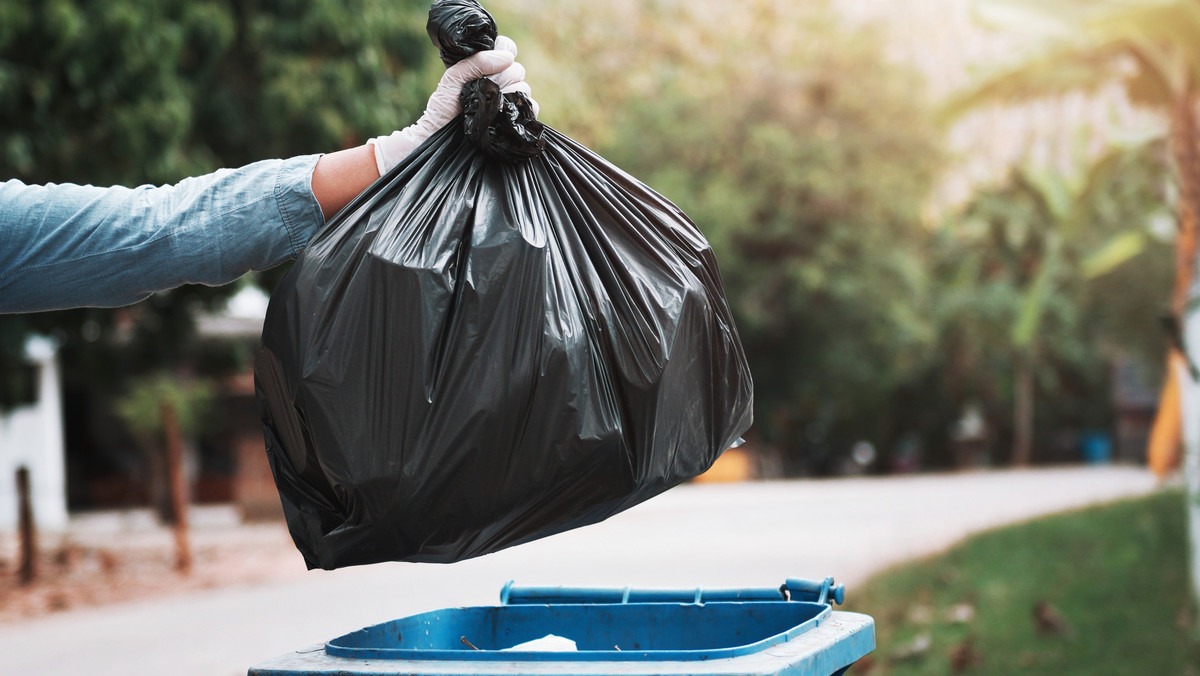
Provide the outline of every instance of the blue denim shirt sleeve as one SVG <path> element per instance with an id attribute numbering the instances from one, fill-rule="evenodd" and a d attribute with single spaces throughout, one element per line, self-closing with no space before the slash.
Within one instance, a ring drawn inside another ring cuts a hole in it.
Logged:
<path id="1" fill-rule="evenodd" d="M 0 184 L 0 313 L 28 312 L 76 307 L 113 307 L 134 303 L 156 292 L 189 283 L 216 285 L 231 282 L 247 272 L 272 267 L 296 256 L 325 221 L 311 189 L 312 173 L 319 155 L 280 160 L 269 160 L 184 180 L 174 185 L 102 188 L 67 184 L 27 185 L 14 179 Z"/>

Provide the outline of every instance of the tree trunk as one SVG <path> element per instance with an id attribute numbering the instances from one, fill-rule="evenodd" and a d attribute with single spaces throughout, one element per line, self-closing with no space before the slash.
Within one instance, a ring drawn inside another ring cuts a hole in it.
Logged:
<path id="1" fill-rule="evenodd" d="M 173 526 L 176 554 L 175 568 L 184 575 L 190 571 L 191 557 L 188 533 L 188 516 L 187 512 L 188 498 L 183 466 L 183 446 L 181 433 L 175 409 L 168 401 L 162 404 L 162 418 L 166 444 L 167 465 L 169 478 L 168 484 L 173 515 Z"/>
<path id="2" fill-rule="evenodd" d="M 1189 76 L 1184 94 L 1174 103 L 1171 120 L 1171 147 L 1180 190 L 1174 285 L 1171 305 L 1179 333 L 1167 365 L 1178 369 L 1182 432 L 1192 570 L 1191 578 L 1193 597 L 1200 602 L 1200 387 L 1183 360 L 1193 356 L 1179 352 L 1181 347 L 1195 353 L 1195 346 L 1200 346 L 1200 315 L 1190 311 L 1189 300 L 1196 272 L 1197 236 L 1197 217 L 1200 213 L 1200 148 L 1197 144 L 1197 130 L 1195 85 Z"/>
<path id="3" fill-rule="evenodd" d="M 1017 362 L 1014 384 L 1014 436 L 1012 458 L 1012 465 L 1019 467 L 1025 467 L 1031 465 L 1034 433 L 1034 389 L 1035 383 L 1032 359 L 1026 355 L 1020 355 Z"/>
<path id="4" fill-rule="evenodd" d="M 19 555 L 18 580 L 21 585 L 29 585 L 36 579 L 38 558 L 37 534 L 32 505 L 32 493 L 30 477 L 30 473 L 27 467 L 21 466 L 16 470 L 16 482 L 18 498 L 18 510 L 20 554 Z"/>
<path id="5" fill-rule="evenodd" d="M 1172 310 L 1181 327 L 1185 323 L 1188 301 L 1195 273 L 1197 250 L 1197 216 L 1200 212 L 1200 148 L 1197 144 L 1197 128 L 1194 85 L 1189 84 L 1185 93 L 1175 104 L 1171 121 L 1171 151 L 1174 159 L 1180 193 L 1178 208 L 1178 231 L 1175 252 L 1175 275 L 1172 298 Z"/>

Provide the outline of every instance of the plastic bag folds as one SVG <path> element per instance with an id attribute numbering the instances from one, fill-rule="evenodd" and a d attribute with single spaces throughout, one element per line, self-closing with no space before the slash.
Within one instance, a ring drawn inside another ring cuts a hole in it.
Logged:
<path id="1" fill-rule="evenodd" d="M 710 246 L 692 222 L 673 204 L 602 158 L 534 119 L 522 97 L 499 97 L 477 89 L 463 102 L 466 115 L 438 132 L 325 225 L 273 293 L 255 366 L 256 386 L 270 462 L 291 535 L 310 568 L 331 568 L 384 561 L 454 562 L 602 520 L 704 472 L 751 425 L 752 381 Z"/>
<path id="2" fill-rule="evenodd" d="M 477 52 L 493 49 L 498 35 L 497 27 L 492 16 L 475 0 L 440 0 L 431 5 L 426 30 L 434 46 L 438 48 L 440 57 L 444 65 L 449 67 Z"/>
<path id="3" fill-rule="evenodd" d="M 390 560 L 451 562 L 604 519 L 705 471 L 751 424 L 752 382 L 711 250 L 693 224 L 672 203 L 548 126 L 542 155 L 519 163 L 499 161 L 474 147 L 456 124 L 450 124 L 361 196 L 317 235 L 273 294 L 256 363 L 256 384 L 270 461 L 292 536 L 310 567 L 330 568 Z"/>

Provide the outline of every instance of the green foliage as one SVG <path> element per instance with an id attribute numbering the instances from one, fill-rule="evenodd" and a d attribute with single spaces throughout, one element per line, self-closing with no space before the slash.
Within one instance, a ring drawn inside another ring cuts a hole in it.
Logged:
<path id="1" fill-rule="evenodd" d="M 420 68 L 429 49 L 420 20 L 423 3 L 358 0 L 351 2 L 257 2 L 233 3 L 197 0 L 113 0 L 106 2 L 51 0 L 37 3 L 3 0 L 0 8 L 0 124 L 0 174 L 34 182 L 88 182 L 100 185 L 172 181 L 223 166 L 235 166 L 260 159 L 336 149 L 397 127 L 419 112 Z"/>
<path id="2" fill-rule="evenodd" d="M 1128 149 L 1113 149 L 1107 156 L 1074 175 L 1021 167 L 1002 185 L 980 190 L 957 216 L 935 233 L 936 323 L 941 328 L 939 378 L 956 400 L 982 402 L 993 429 L 1007 437 L 1011 428 L 1013 375 L 1022 364 L 1033 363 L 1039 392 L 1038 423 L 1045 433 L 1109 426 L 1108 370 L 1111 359 L 1119 353 L 1134 357 L 1153 372 L 1164 345 L 1158 325 L 1170 288 L 1170 234 L 1154 231 L 1168 216 L 1161 142 Z M 1136 241 L 1138 261 L 1130 262 L 1130 241 Z"/>
<path id="3" fill-rule="evenodd" d="M 555 8 L 552 35 L 538 34 L 535 43 L 555 46 L 554 60 L 568 64 L 575 87 L 563 105 L 586 112 L 567 121 L 603 155 L 676 201 L 711 239 L 756 381 L 756 434 L 788 451 L 798 470 L 831 471 L 832 449 L 868 437 L 880 442 L 892 432 L 888 403 L 898 387 L 926 364 L 935 331 L 926 314 L 930 291 L 922 262 L 921 204 L 931 187 L 939 160 L 939 143 L 922 103 L 921 84 L 914 74 L 886 62 L 876 33 L 846 28 L 829 11 L 809 3 L 793 6 L 770 2 L 739 3 L 732 16 L 727 3 L 617 3 L 604 9 Z M 544 97 L 538 92 L 547 120 L 557 108 L 554 91 Z"/>
<path id="4" fill-rule="evenodd" d="M 531 28 L 524 61 L 534 70 L 545 121 L 561 126 L 678 203 L 713 243 L 755 377 L 757 438 L 785 451 L 792 472 L 835 472 L 853 441 L 868 439 L 886 456 L 916 439 L 930 465 L 951 464 L 951 426 L 968 404 L 981 405 L 994 432 L 992 457 L 1001 459 L 1012 424 L 1016 360 L 1036 354 L 1039 436 L 1050 445 L 1058 432 L 1108 425 L 1108 359 L 1128 351 L 1154 365 L 1162 343 L 1156 317 L 1169 287 L 1170 247 L 1148 228 L 1166 204 L 1160 147 L 1120 152 L 1077 176 L 1024 168 L 1005 184 L 980 190 L 969 210 L 936 227 L 925 225 L 921 209 L 941 167 L 940 139 L 916 75 L 887 61 L 879 48 L 881 35 L 841 25 L 822 3 L 728 3 L 618 0 L 600 7 L 509 1 L 508 11 L 526 10 L 512 22 Z M 1138 265 L 1122 264 L 1137 250 Z"/>
<path id="5" fill-rule="evenodd" d="M 28 363 L 25 358 L 27 330 L 25 322 L 18 318 L 12 318 L 6 323 L 10 330 L 4 330 L 4 318 L 0 315 L 0 415 L 15 407 L 31 403 L 29 395 L 34 385 Z"/>
<path id="6" fill-rule="evenodd" d="M 611 0 L 605 3 L 546 3 L 535 0 L 495 0 L 500 29 L 517 38 L 546 122 L 558 126 L 676 201 L 704 230 L 716 252 L 756 379 L 756 435 L 786 453 L 795 472 L 833 472 L 852 443 L 866 438 L 886 455 L 906 439 L 919 439 L 945 465 L 948 432 L 967 402 L 978 402 L 1003 435 L 1011 420 L 1014 360 L 1035 353 L 1040 427 L 1070 430 L 1105 422 L 1107 359 L 1118 349 L 1148 357 L 1162 347 L 1156 314 L 1169 286 L 1170 250 L 1148 225 L 1166 201 L 1161 148 L 1114 154 L 1089 177 L 1074 178 L 1026 169 L 976 195 L 969 210 L 936 228 L 923 222 L 922 208 L 941 167 L 940 138 L 917 76 L 885 58 L 880 33 L 841 24 L 824 3 Z M 262 158 L 337 149 L 415 119 L 439 67 L 423 31 L 427 2 L 250 0 L 234 3 L 191 0 L 0 2 L 0 176 L 105 183 L 159 181 Z M 19 346 L 28 330 L 52 333 L 65 342 L 68 376 L 120 391 L 123 377 L 172 367 L 182 359 L 225 369 L 245 364 L 246 351 L 213 352 L 192 335 L 194 311 L 219 306 L 232 290 L 197 287 L 159 295 L 130 309 L 0 317 L 0 345 Z M 1103 50 L 1063 45 L 1079 55 L 1072 72 L 1044 69 L 1045 83 L 1014 75 L 1004 92 L 1026 94 L 1099 83 L 1109 76 L 1092 68 L 1128 42 L 1106 33 Z M 1133 63 L 1160 62 L 1161 53 L 1143 49 Z"/>
<path id="7" fill-rule="evenodd" d="M 436 79 L 437 59 L 423 29 L 428 3 L 416 0 L 251 0 L 232 2 L 209 0 L 0 0 L 0 177 L 35 182 L 76 182 L 102 185 L 170 182 L 226 166 L 238 166 L 261 159 L 337 150 L 393 130 L 416 119 Z M 84 310 L 0 318 L 0 374 L 9 372 L 29 331 L 52 335 L 64 343 L 63 357 L 68 375 L 110 384 L 129 374 L 166 367 L 193 356 L 193 317 L 196 310 L 219 307 L 235 289 L 196 286 L 158 295 L 134 307 L 116 311 Z"/>
<path id="8" fill-rule="evenodd" d="M 870 657 L 875 676 L 969 674 L 1048 674 L 1063 675 L 1186 674 L 1200 669 L 1200 646 L 1196 639 L 1196 612 L 1188 592 L 1188 562 L 1182 494 L 1167 490 L 1148 497 L 1056 516 L 975 536 L 947 552 L 881 573 L 848 595 L 847 610 L 871 614 L 876 621 L 877 649 Z M 1043 601 L 1041 628 L 1034 615 Z M 924 651 L 913 650 L 926 637 L 929 645 Z"/>
<path id="9" fill-rule="evenodd" d="M 169 405 L 174 409 L 181 433 L 184 437 L 193 437 L 202 431 L 212 410 L 216 390 L 211 383 L 201 380 L 184 380 L 173 374 L 159 372 L 136 379 L 131 384 L 130 391 L 116 402 L 115 411 L 130 431 L 150 445 L 156 447 L 160 446 L 164 433 L 163 408 Z"/>
<path id="10" fill-rule="evenodd" d="M 1197 193 L 1196 176 L 1189 166 L 1194 142 L 1188 130 L 1194 128 L 1197 84 L 1200 80 L 1200 8 L 1193 0 L 1058 0 L 1052 3 L 1029 0 L 974 0 L 976 13 L 999 27 L 1024 34 L 1034 25 L 1045 40 L 1037 53 L 1027 55 L 982 79 L 949 101 L 942 112 L 949 121 L 983 105 L 1030 101 L 1070 92 L 1089 91 L 1111 83 L 1120 84 L 1128 99 L 1158 114 L 1170 128 L 1171 153 L 1158 152 L 1159 175 L 1171 166 L 1184 200 Z M 1093 277 L 1112 269 L 1137 252 L 1146 259 L 1145 232 L 1139 232 L 1137 214 L 1132 213 L 1133 228 L 1109 232 L 1109 241 L 1093 247 L 1077 268 L 1082 278 Z M 1111 308 L 1122 304 L 1092 301 L 1095 315 L 1108 318 L 1112 335 L 1144 344 L 1154 322 L 1146 316 L 1148 304 L 1127 309 L 1136 320 L 1114 327 Z M 1138 286 L 1119 288 L 1107 285 L 1114 298 L 1130 298 L 1134 290 L 1146 292 L 1146 283 L 1153 280 L 1158 292 L 1142 296 L 1158 305 L 1169 297 L 1170 284 L 1158 281 L 1171 264 L 1159 251 L 1155 254 L 1156 264 L 1147 264 L 1142 274 L 1133 280 Z M 1174 260 L 1177 281 L 1173 293 L 1173 312 L 1187 312 L 1183 299 L 1195 270 L 1194 254 L 1181 250 Z M 1190 235 L 1195 225 L 1182 208 L 1179 224 Z M 1152 204 L 1142 195 L 1130 202 L 1135 205 Z M 1079 198 L 1105 200 L 1103 194 L 1089 194 Z M 1117 193 L 1124 186 L 1110 181 L 1110 189 Z M 1141 338 L 1131 337 L 1130 325 L 1143 334 Z M 1143 209 L 1142 222 L 1153 209 Z M 1075 349 L 1076 358 L 1087 350 Z M 1170 201 L 1159 197 L 1159 205 Z"/>
<path id="11" fill-rule="evenodd" d="M 1143 252 L 1147 244 L 1147 237 L 1144 232 L 1136 231 L 1128 231 L 1118 234 L 1100 248 L 1089 255 L 1081 263 L 1081 271 L 1086 279 L 1102 276 L 1114 270 Z"/>
<path id="12" fill-rule="evenodd" d="M 1164 113 L 1200 82 L 1200 9 L 1193 0 L 1057 0 L 1051 3 L 1034 0 L 973 0 L 976 14 L 1000 29 L 1026 36 L 1034 26 L 1035 33 L 1047 41 L 1038 53 L 1026 56 L 984 77 L 949 101 L 944 112 L 949 120 L 983 105 L 999 102 L 1027 101 L 1074 91 L 1091 91 L 1114 81 L 1121 83 L 1131 100 Z"/>

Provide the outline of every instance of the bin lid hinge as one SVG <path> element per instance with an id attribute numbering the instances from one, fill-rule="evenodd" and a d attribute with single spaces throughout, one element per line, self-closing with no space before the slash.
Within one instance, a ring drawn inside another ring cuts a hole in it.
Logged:
<path id="1" fill-rule="evenodd" d="M 845 586 L 841 584 L 836 584 L 833 577 L 827 577 L 820 581 L 794 578 L 788 578 L 780 590 L 787 600 L 808 601 L 831 605 L 844 603 L 845 593 Z"/>

